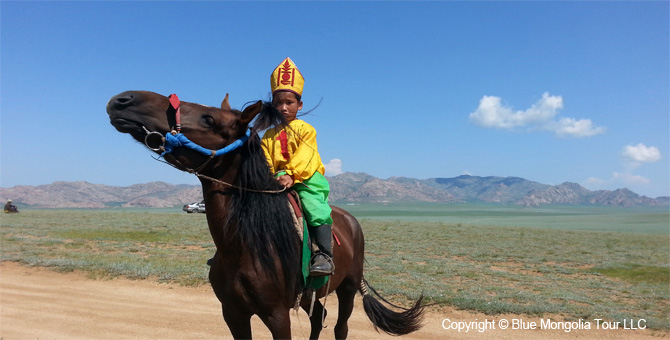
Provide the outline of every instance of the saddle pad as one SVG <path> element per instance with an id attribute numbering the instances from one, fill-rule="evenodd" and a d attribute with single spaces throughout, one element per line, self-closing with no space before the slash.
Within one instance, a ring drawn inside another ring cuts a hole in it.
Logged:
<path id="1" fill-rule="evenodd" d="M 325 285 L 328 281 L 328 277 L 309 277 L 309 268 L 311 263 L 312 249 L 312 242 L 310 242 L 309 233 L 306 222 L 303 217 L 300 201 L 298 195 L 295 191 L 288 192 L 289 208 L 292 212 L 295 227 L 298 234 L 302 241 L 303 246 L 302 249 L 302 271 L 305 289 L 309 288 L 318 289 Z"/>

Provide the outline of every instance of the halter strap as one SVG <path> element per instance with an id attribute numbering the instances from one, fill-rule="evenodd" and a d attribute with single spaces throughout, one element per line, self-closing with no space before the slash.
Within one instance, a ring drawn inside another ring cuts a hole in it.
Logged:
<path id="1" fill-rule="evenodd" d="M 177 95 L 175 94 L 171 94 L 168 98 L 171 105 L 176 111 L 175 116 L 176 124 L 175 129 L 177 133 L 181 133 L 181 119 L 180 101 Z"/>
<path id="2" fill-rule="evenodd" d="M 167 133 L 165 137 L 165 151 L 160 155 L 163 156 L 172 152 L 177 147 L 186 147 L 207 156 L 213 156 L 211 157 L 221 156 L 238 148 L 246 142 L 250 136 L 252 130 L 248 129 L 244 135 L 227 146 L 218 150 L 214 150 L 208 149 L 197 144 L 188 139 L 184 134 L 180 133 L 175 134 Z"/>
<path id="3" fill-rule="evenodd" d="M 241 137 L 230 144 L 218 150 L 211 150 L 203 147 L 191 141 L 185 135 L 181 133 L 181 119 L 180 100 L 176 94 L 171 94 L 168 98 L 171 106 L 176 110 L 175 116 L 176 124 L 175 128 L 173 131 L 166 133 L 164 145 L 165 150 L 161 155 L 161 157 L 172 152 L 176 147 L 185 147 L 198 152 L 204 155 L 212 157 L 221 156 L 238 148 L 246 142 L 250 136 L 251 130 L 247 129 L 246 133 Z"/>

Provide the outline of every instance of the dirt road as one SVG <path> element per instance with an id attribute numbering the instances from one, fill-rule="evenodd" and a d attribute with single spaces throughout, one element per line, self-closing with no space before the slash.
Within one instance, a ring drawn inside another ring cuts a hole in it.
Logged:
<path id="1" fill-rule="evenodd" d="M 133 339 L 231 339 L 230 335 L 220 315 L 220 306 L 209 286 L 194 288 L 177 286 L 145 281 L 135 281 L 123 279 L 105 280 L 91 280 L 81 273 L 58 273 L 42 268 L 31 268 L 3 261 L 0 265 L 0 336 L 1 340 L 36 339 L 112 339 L 116 340 Z M 552 329 L 541 329 L 541 319 L 511 315 L 495 317 L 453 310 L 431 311 L 426 317 L 424 327 L 418 332 L 399 338 L 377 333 L 366 317 L 359 297 L 356 302 L 356 308 L 350 322 L 350 339 L 656 339 L 670 335 L 666 332 L 637 329 L 601 330 L 593 322 L 590 329 L 576 329 L 566 332 L 564 328 Z M 309 334 L 309 321 L 304 312 L 292 313 L 292 327 L 294 339 L 307 339 Z M 328 327 L 322 334 L 321 339 L 333 339 L 332 331 L 336 318 L 336 298 L 332 294 L 326 304 L 331 313 L 326 320 Z M 485 332 L 474 330 L 467 332 L 443 328 L 458 325 L 454 322 L 470 323 L 485 321 L 492 321 Z M 270 339 L 270 334 L 258 318 L 253 319 L 254 337 L 261 339 Z M 531 321 L 537 323 L 536 330 L 512 330 L 514 319 L 522 319 L 529 326 Z M 509 329 L 501 329 L 500 325 L 509 322 Z"/>

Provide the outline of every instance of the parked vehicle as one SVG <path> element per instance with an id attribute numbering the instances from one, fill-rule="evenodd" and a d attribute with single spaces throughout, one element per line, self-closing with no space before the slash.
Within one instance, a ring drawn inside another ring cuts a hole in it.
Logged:
<path id="1" fill-rule="evenodd" d="M 187 204 L 183 206 L 183 210 L 187 212 L 188 213 L 195 213 L 193 212 L 200 213 L 206 213 L 204 201 L 200 201 L 202 202 L 194 202 Z"/>

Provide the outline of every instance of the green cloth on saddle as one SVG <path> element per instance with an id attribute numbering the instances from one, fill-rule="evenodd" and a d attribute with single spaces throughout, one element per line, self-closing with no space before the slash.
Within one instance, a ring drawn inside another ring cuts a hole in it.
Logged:
<path id="1" fill-rule="evenodd" d="M 305 279 L 305 287 L 310 287 L 316 289 L 320 288 L 326 284 L 328 280 L 328 276 L 320 277 L 309 277 L 309 268 L 311 264 L 311 250 L 309 242 L 309 237 L 307 225 L 318 226 L 325 224 L 332 224 L 331 209 L 327 202 L 329 191 L 329 184 L 324 176 L 317 171 L 312 177 L 292 187 L 298 194 L 300 198 L 303 210 L 303 218 L 303 276 Z"/>
<path id="2" fill-rule="evenodd" d="M 302 261 L 302 271 L 304 282 L 304 287 L 309 288 L 318 289 L 322 287 L 327 283 L 329 276 L 317 277 L 309 277 L 309 270 L 311 263 L 311 259 L 312 255 L 311 251 L 309 234 L 306 221 L 303 217 L 303 238 Z"/>
<path id="3" fill-rule="evenodd" d="M 295 185 L 291 188 L 297 192 L 301 202 L 303 214 L 303 238 L 302 261 L 302 271 L 305 288 L 312 288 L 316 289 L 320 288 L 326 284 L 328 280 L 328 276 L 322 277 L 309 277 L 309 270 L 312 256 L 307 225 L 319 226 L 325 224 L 333 224 L 331 216 L 332 210 L 327 202 L 329 193 L 329 184 L 324 176 L 317 171 L 311 178 L 305 180 L 301 183 Z M 281 171 L 274 175 L 276 178 L 287 173 L 285 171 Z"/>

